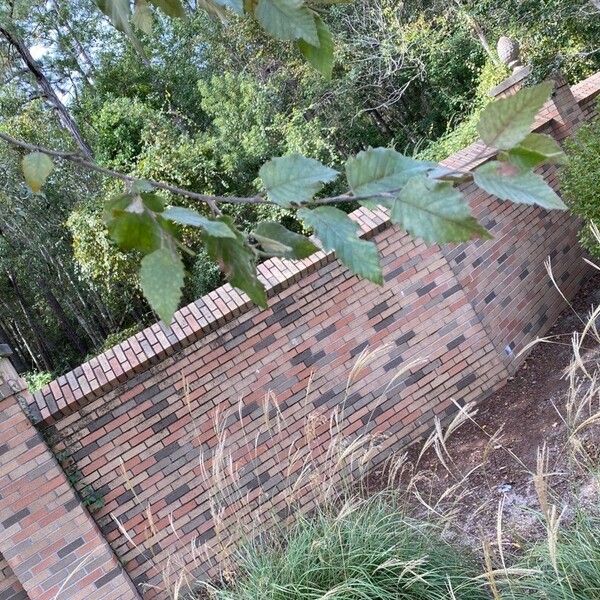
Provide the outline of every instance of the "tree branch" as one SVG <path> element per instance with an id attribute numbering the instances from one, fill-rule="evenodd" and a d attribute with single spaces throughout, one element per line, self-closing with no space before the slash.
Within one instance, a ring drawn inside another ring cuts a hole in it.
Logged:
<path id="1" fill-rule="evenodd" d="M 21 148 L 30 152 L 40 152 L 54 158 L 65 160 L 83 167 L 91 171 L 132 184 L 143 181 L 153 188 L 169 192 L 173 194 L 189 198 L 208 205 L 212 212 L 217 215 L 221 214 L 218 204 L 247 204 L 278 205 L 259 194 L 245 197 L 209 195 L 196 192 L 160 181 L 139 178 L 101 166 L 78 154 L 50 149 L 14 138 L 0 131 L 0 139 L 14 147 Z M 376 194 L 355 195 L 351 192 L 324 198 L 316 198 L 307 203 L 314 206 L 335 204 L 371 200 L 391 200 L 396 198 L 401 189 L 387 191 Z M 440 168 L 437 175 L 432 179 L 457 183 L 470 180 L 472 176 L 471 172 Z"/>
<path id="2" fill-rule="evenodd" d="M 67 129 L 83 153 L 88 159 L 93 157 L 92 150 L 84 138 L 78 126 L 67 108 L 57 95 L 51 84 L 37 62 L 33 58 L 27 46 L 7 28 L 0 26 L 0 33 L 16 51 L 50 102 L 57 110 L 60 122 L 65 129 Z"/>

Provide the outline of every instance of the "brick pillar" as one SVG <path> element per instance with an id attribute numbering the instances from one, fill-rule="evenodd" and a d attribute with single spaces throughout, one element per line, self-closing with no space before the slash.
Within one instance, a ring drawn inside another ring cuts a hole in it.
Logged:
<path id="1" fill-rule="evenodd" d="M 552 122 L 553 133 L 555 138 L 560 141 L 572 135 L 580 124 L 585 121 L 585 116 L 568 83 L 562 74 L 556 72 L 551 79 L 554 81 L 554 88 L 551 99 L 552 107 L 555 113 Z"/>
<path id="2" fill-rule="evenodd" d="M 512 95 L 522 88 L 525 82 L 526 78 L 530 75 L 532 71 L 530 67 L 521 67 L 515 71 L 507 78 L 488 92 L 490 96 L 497 99 L 506 97 Z"/>
<path id="3" fill-rule="evenodd" d="M 19 581 L 30 600 L 52 600 L 58 595 L 59 600 L 140 600 L 140 596 L 93 520 L 70 485 L 55 457 L 21 408 L 32 402 L 24 382 L 19 378 L 4 352 L 0 352 L 0 552 Z"/>

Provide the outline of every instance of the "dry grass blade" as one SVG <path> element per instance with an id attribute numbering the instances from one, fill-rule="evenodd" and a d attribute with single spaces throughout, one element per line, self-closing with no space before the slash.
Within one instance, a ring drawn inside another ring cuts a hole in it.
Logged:
<path id="1" fill-rule="evenodd" d="M 61 595 L 63 591 L 74 576 L 83 569 L 84 569 L 85 565 L 89 563 L 91 559 L 97 552 L 100 548 L 95 548 L 84 556 L 75 566 L 69 573 L 61 585 L 53 599 L 54 600 L 58 600 Z"/>
<path id="2" fill-rule="evenodd" d="M 484 563 L 486 568 L 486 572 L 483 575 L 487 580 L 494 600 L 501 600 L 500 593 L 496 583 L 496 574 L 499 572 L 493 568 L 493 562 L 491 546 L 488 540 L 484 540 L 483 545 L 483 549 Z M 504 569 L 500 572 L 505 573 L 507 569 Z"/>
<path id="3" fill-rule="evenodd" d="M 560 527 L 560 523 L 564 514 L 564 508 L 559 515 L 557 512 L 556 505 L 552 505 L 550 509 L 546 525 L 547 531 L 547 539 L 550 561 L 554 570 L 558 577 L 560 577 L 558 562 L 558 535 Z"/>
<path id="4" fill-rule="evenodd" d="M 349 389 L 358 379 L 360 374 L 370 365 L 381 356 L 383 356 L 391 346 L 391 344 L 384 344 L 386 345 L 379 346 L 373 349 L 367 347 L 363 349 L 357 358 L 347 378 L 346 391 L 347 396 Z"/>
<path id="5" fill-rule="evenodd" d="M 551 259 L 550 257 L 547 257 L 544 264 L 547 274 L 555 288 L 563 299 L 567 304 L 572 311 L 581 322 L 581 323 L 585 325 L 584 321 L 574 309 L 572 304 L 562 291 L 555 280 L 552 268 Z"/>
<path id="6" fill-rule="evenodd" d="M 549 453 L 546 443 L 544 443 L 541 449 L 537 449 L 536 472 L 533 476 L 533 483 L 543 514 L 548 518 L 550 510 L 547 479 L 549 460 Z"/>

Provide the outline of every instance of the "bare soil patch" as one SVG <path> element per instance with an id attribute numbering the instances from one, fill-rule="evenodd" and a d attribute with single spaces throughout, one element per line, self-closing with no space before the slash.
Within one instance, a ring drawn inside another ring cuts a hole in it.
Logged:
<path id="1" fill-rule="evenodd" d="M 586 481 L 574 481 L 572 471 L 567 478 L 565 459 L 566 427 L 563 416 L 570 383 L 564 374 L 573 357 L 571 342 L 572 333 L 582 330 L 592 308 L 600 303 L 600 274 L 594 274 L 585 282 L 570 308 L 565 309 L 547 335 L 554 343 L 540 343 L 535 346 L 520 369 L 502 388 L 481 402 L 473 422 L 466 422 L 450 437 L 446 446 L 448 453 L 443 455 L 449 469 L 445 468 L 434 450 L 428 450 L 419 462 L 418 472 L 423 481 L 417 485 L 424 501 L 432 504 L 450 487 L 469 477 L 456 493 L 449 495 L 439 509 L 451 507 L 457 511 L 454 523 L 459 523 L 465 535 L 464 541 L 479 545 L 482 537 L 495 539 L 499 502 L 503 502 L 503 529 L 505 540 L 518 549 L 523 538 L 530 539 L 537 536 L 539 503 L 532 480 L 539 449 L 545 444 L 548 449 L 551 491 L 558 497 L 563 497 L 568 487 L 577 483 L 586 494 Z M 384 486 L 381 473 L 371 478 L 370 490 Z M 417 444 L 409 450 L 409 462 L 417 461 L 421 446 Z M 588 358 L 597 351 L 590 336 L 585 345 Z M 589 444 L 598 444 L 592 438 Z"/>

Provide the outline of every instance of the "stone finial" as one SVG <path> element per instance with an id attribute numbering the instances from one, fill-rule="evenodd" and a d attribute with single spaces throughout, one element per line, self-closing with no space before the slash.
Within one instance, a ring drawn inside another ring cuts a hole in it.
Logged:
<path id="1" fill-rule="evenodd" d="M 510 68 L 515 71 L 523 66 L 519 59 L 520 51 L 520 47 L 517 41 L 505 36 L 499 38 L 497 45 L 497 50 L 500 60 Z"/>

